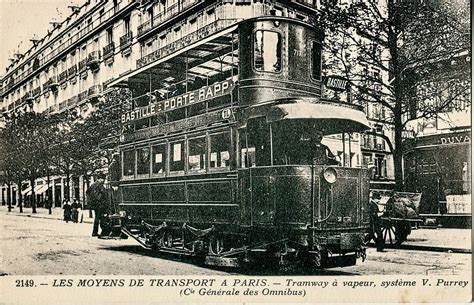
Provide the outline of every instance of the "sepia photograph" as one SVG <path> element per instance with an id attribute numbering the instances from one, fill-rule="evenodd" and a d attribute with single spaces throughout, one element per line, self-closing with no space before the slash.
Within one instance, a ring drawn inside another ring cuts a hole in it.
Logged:
<path id="1" fill-rule="evenodd" d="M 465 0 L 1 0 L 0 13 L 0 304 L 22 304 L 215 303 L 350 303 L 373 302 L 465 303 L 472 301 L 471 124 L 472 70 L 471 1 Z"/>

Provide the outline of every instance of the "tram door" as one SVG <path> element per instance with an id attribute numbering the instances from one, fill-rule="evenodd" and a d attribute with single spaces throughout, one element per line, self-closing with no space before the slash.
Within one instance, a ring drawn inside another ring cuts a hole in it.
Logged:
<path id="1" fill-rule="evenodd" d="M 271 170 L 259 169 L 261 167 L 271 165 L 271 155 L 269 127 L 264 116 L 259 118 L 251 119 L 247 122 L 247 127 L 240 130 L 240 148 L 241 156 L 239 174 L 239 184 L 240 190 L 242 218 L 247 225 L 266 224 L 272 224 L 275 220 L 275 206 L 273 198 L 274 179 L 271 174 Z"/>

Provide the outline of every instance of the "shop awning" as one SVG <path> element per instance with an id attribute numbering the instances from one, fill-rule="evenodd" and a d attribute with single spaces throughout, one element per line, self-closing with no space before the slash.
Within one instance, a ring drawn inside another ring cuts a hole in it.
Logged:
<path id="1" fill-rule="evenodd" d="M 305 120 L 311 123 L 314 127 L 319 129 L 325 134 L 331 134 L 343 132 L 357 132 L 369 129 L 370 126 L 364 113 L 358 105 L 327 101 L 322 101 L 315 98 L 310 99 L 288 99 L 265 105 L 254 107 L 251 116 L 265 115 L 268 122 L 272 122 L 298 120 Z"/>
<path id="2" fill-rule="evenodd" d="M 48 186 L 47 184 L 43 184 L 41 185 L 37 185 L 34 190 L 35 192 L 35 194 L 41 194 L 48 190 Z"/>
<path id="3" fill-rule="evenodd" d="M 36 185 L 34 189 L 35 194 L 41 194 L 45 192 L 48 188 L 48 186 L 47 184 L 43 184 L 41 185 Z M 30 186 L 26 188 L 26 189 L 21 192 L 23 196 L 24 195 L 30 195 L 32 194 L 31 190 L 32 190 L 31 186 Z"/>
<path id="4" fill-rule="evenodd" d="M 31 193 L 31 186 L 28 186 L 26 189 L 21 191 L 22 196 L 23 195 Z"/>

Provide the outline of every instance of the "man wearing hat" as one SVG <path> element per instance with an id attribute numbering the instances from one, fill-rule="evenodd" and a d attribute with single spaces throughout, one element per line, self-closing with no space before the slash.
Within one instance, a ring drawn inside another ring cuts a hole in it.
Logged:
<path id="1" fill-rule="evenodd" d="M 369 203 L 370 221 L 371 228 L 370 233 L 367 240 L 369 240 L 373 238 L 376 244 L 377 252 L 384 252 L 384 248 L 385 242 L 383 238 L 382 233 L 381 223 L 379 215 L 379 208 L 378 204 L 382 196 L 377 192 L 371 192 L 370 197 Z"/>

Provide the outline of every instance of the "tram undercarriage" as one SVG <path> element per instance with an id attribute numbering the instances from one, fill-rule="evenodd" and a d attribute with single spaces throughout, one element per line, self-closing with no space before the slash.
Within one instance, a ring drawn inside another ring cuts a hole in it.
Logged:
<path id="1" fill-rule="evenodd" d="M 288 230 L 263 228 L 250 228 L 236 227 L 228 228 L 212 226 L 206 229 L 195 228 L 185 223 L 180 226 L 168 225 L 165 221 L 158 225 L 143 221 L 139 224 L 122 226 L 121 216 L 113 215 L 109 217 L 113 225 L 108 236 L 103 238 L 132 238 L 140 244 L 144 249 L 186 256 L 201 258 L 206 265 L 228 267 L 238 267 L 251 266 L 256 264 L 274 266 L 302 265 L 313 268 L 327 268 L 351 266 L 356 264 L 356 259 L 361 257 L 364 262 L 366 255 L 366 246 L 362 243 L 363 234 L 356 232 L 336 232 L 328 234 L 313 228 L 304 228 Z"/>

